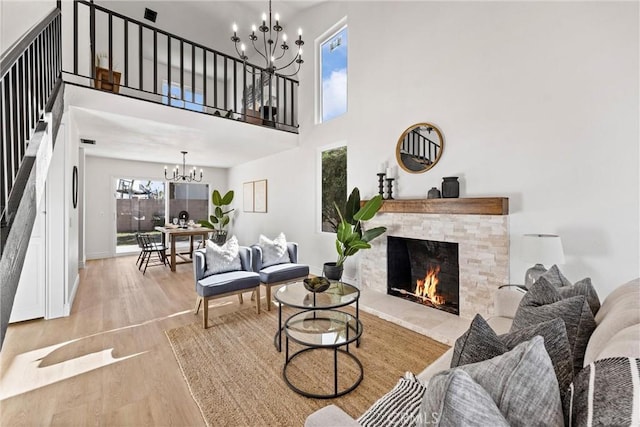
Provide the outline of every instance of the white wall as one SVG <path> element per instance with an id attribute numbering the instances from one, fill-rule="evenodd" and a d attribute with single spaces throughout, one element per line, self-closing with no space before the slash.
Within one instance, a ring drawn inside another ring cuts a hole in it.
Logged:
<path id="1" fill-rule="evenodd" d="M 3 53 L 36 24 L 38 23 L 56 7 L 56 0 L 0 0 L 0 53 Z"/>
<path id="2" fill-rule="evenodd" d="M 640 221 L 638 72 L 639 46 L 638 3 L 580 2 L 374 2 L 327 3 L 317 6 L 292 20 L 304 28 L 308 44 L 344 16 L 349 16 L 349 113 L 322 125 L 314 125 L 314 60 L 308 54 L 300 78 L 300 148 L 230 169 L 229 186 L 240 193 L 245 180 L 269 179 L 269 214 L 238 214 L 236 226 L 241 242 L 255 241 L 259 232 L 271 235 L 283 230 L 289 239 L 301 242 L 301 259 L 318 272 L 323 262 L 335 260 L 332 236 L 316 233 L 318 202 L 317 157 L 318 147 L 342 141 L 348 141 L 348 187 L 359 186 L 365 197 L 377 192 L 376 172 L 383 161 L 395 163 L 395 147 L 400 134 L 412 123 L 428 121 L 440 126 L 446 143 L 441 161 L 427 173 L 413 176 L 400 171 L 396 187 L 401 198 L 424 197 L 431 186 L 439 187 L 443 176 L 461 176 L 461 197 L 502 196 L 510 197 L 511 259 L 511 283 L 522 283 L 527 265 L 519 259 L 521 234 L 540 232 L 561 234 L 567 260 L 562 269 L 572 281 L 589 275 L 602 297 L 620 283 L 640 275 L 639 228 Z M 355 274 L 355 261 L 347 261 L 347 276 Z"/>
<path id="3" fill-rule="evenodd" d="M 87 259 L 92 259 L 109 257 L 114 255 L 115 229 L 115 192 L 114 181 L 117 177 L 164 180 L 164 164 L 158 163 L 119 160 L 92 156 L 87 153 L 85 160 L 86 167 L 85 176 L 85 254 Z M 225 192 L 227 188 L 227 169 L 213 168 L 203 168 L 204 177 L 202 183 L 209 184 L 210 190 L 217 189 Z"/>

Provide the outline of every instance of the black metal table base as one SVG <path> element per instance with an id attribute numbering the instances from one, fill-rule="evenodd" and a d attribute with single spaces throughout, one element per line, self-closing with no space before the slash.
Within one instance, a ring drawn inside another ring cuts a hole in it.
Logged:
<path id="1" fill-rule="evenodd" d="M 298 356 L 308 351 L 317 350 L 325 350 L 324 348 L 310 347 L 298 351 L 289 357 L 284 366 L 282 372 L 283 378 L 289 388 L 301 395 L 309 398 L 326 399 L 339 397 L 349 393 L 359 386 L 363 378 L 363 366 L 357 357 L 346 350 L 335 348 L 333 349 L 334 357 L 334 393 L 330 394 L 318 394 L 312 393 L 302 390 L 294 385 L 292 383 L 287 376 L 287 368 L 292 360 Z M 353 385 L 342 391 L 338 391 L 338 370 L 337 365 L 338 351 L 352 359 L 357 365 L 359 369 L 359 375 Z"/>

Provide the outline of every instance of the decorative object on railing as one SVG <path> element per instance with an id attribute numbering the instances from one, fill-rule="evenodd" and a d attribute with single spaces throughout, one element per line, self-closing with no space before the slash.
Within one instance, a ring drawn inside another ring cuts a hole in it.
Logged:
<path id="1" fill-rule="evenodd" d="M 142 22 L 86 0 L 77 0 L 73 2 L 74 32 L 74 55 L 73 68 L 65 71 L 65 82 L 73 85 L 98 88 L 130 97 L 234 120 L 238 120 L 297 133 L 298 127 L 296 105 L 298 81 L 277 73 L 271 74 L 263 68 L 152 26 L 148 21 Z M 96 58 L 99 53 L 106 53 L 106 67 L 96 67 Z M 88 59 L 85 55 L 85 43 L 90 46 Z"/>
<path id="2" fill-rule="evenodd" d="M 59 87 L 62 63 L 61 48 L 61 17 L 59 9 L 55 9 L 12 46 L 9 50 L 2 55 L 0 66 L 0 95 L 1 99 L 0 118 L 1 125 L 0 138 L 0 222 L 7 224 L 6 210 L 12 190 L 17 183 L 19 171 L 24 159 L 28 143 L 35 131 L 37 124 L 43 118 L 48 101 Z M 24 190 L 16 186 L 20 193 Z"/>
<path id="3" fill-rule="evenodd" d="M 203 170 L 201 169 L 198 177 L 196 165 L 187 174 L 186 167 L 186 157 L 187 151 L 181 151 L 183 157 L 182 170 L 182 174 L 180 174 L 180 170 L 178 165 L 172 170 L 172 174 L 170 177 L 167 172 L 168 170 L 166 165 L 164 169 L 165 180 L 180 182 L 180 181 L 193 182 L 198 182 L 202 181 L 203 175 Z"/>
<path id="4" fill-rule="evenodd" d="M 298 37 L 294 42 L 298 49 L 294 57 L 288 62 L 289 58 L 283 58 L 290 47 L 287 43 L 287 35 L 283 32 L 284 28 L 280 24 L 279 14 L 275 12 L 275 23 L 273 25 L 271 0 L 269 0 L 269 5 L 268 26 L 266 12 L 262 16 L 262 25 L 259 26 L 253 25 L 251 34 L 248 36 L 255 50 L 265 61 L 265 70 L 269 75 L 273 75 L 277 72 L 284 76 L 292 76 L 298 73 L 303 62 L 302 57 L 302 47 L 305 43 L 302 39 L 302 29 L 298 28 Z M 237 53 L 242 61 L 246 61 L 248 58 L 246 54 L 246 46 L 237 35 L 238 27 L 234 22 L 233 27 L 233 35 L 230 39 L 234 44 Z M 283 74 L 283 71 L 295 63 L 297 67 L 291 74 Z M 262 47 L 255 44 L 259 37 L 255 31 L 261 31 L 263 40 Z M 278 45 L 281 31 L 282 33 L 282 44 Z M 281 59 L 285 65 L 277 64 Z M 240 43 L 240 49 L 237 48 Z"/>
<path id="5" fill-rule="evenodd" d="M 407 128 L 398 140 L 396 151 L 396 155 L 398 163 L 403 170 L 410 173 L 422 173 L 427 171 L 433 167 L 441 158 L 444 145 L 443 135 L 435 125 L 428 123 L 418 123 Z"/>

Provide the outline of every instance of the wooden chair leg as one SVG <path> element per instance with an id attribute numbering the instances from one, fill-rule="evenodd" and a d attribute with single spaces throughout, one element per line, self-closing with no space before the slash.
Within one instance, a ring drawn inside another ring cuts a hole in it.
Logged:
<path id="1" fill-rule="evenodd" d="M 260 314 L 261 310 L 260 291 L 260 286 L 259 284 L 256 288 L 255 292 L 256 298 L 256 308 L 257 314 Z"/>
<path id="2" fill-rule="evenodd" d="M 239 293 L 238 295 L 238 299 L 240 304 L 243 304 L 243 297 L 242 293 Z"/>
<path id="3" fill-rule="evenodd" d="M 253 290 L 251 294 L 250 300 L 253 301 L 255 300 L 255 290 Z"/>
<path id="4" fill-rule="evenodd" d="M 194 315 L 197 315 L 199 311 L 200 307 L 202 303 L 203 298 L 198 296 L 196 300 L 196 303 L 194 311 Z"/>
<path id="5" fill-rule="evenodd" d="M 271 299 L 271 286 L 267 285 L 265 286 L 266 290 L 266 303 L 267 311 L 271 311 L 271 304 L 272 306 Z"/>
<path id="6" fill-rule="evenodd" d="M 208 304 L 208 300 L 207 298 L 203 298 L 204 305 L 203 306 L 203 328 L 206 329 L 208 328 L 208 308 L 209 310 Z"/>

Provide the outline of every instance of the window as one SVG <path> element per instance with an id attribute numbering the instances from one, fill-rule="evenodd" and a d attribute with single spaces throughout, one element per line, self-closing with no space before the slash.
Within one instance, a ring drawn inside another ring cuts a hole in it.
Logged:
<path id="1" fill-rule="evenodd" d="M 165 222 L 165 181 L 156 181 L 149 179 L 118 178 L 116 182 L 116 252 L 127 252 L 133 247 L 137 248 L 136 233 L 142 232 L 156 235 L 156 239 L 160 239 L 160 233 L 154 230 L 155 226 L 162 226 Z"/>
<path id="2" fill-rule="evenodd" d="M 320 87 L 320 115 L 321 123 L 341 115 L 347 112 L 347 54 L 348 38 L 347 27 L 343 26 L 341 29 L 333 33 L 320 44 L 320 74 L 321 78 Z"/>
<path id="3" fill-rule="evenodd" d="M 334 203 L 342 209 L 345 206 L 347 197 L 347 146 L 336 147 L 321 152 L 321 207 L 322 211 L 321 228 L 322 232 L 336 232 L 340 220 L 335 208 Z"/>
<path id="4" fill-rule="evenodd" d="M 164 104 L 169 104 L 169 99 L 171 97 L 170 105 L 194 111 L 204 111 L 204 107 L 203 94 L 195 92 L 195 99 L 190 87 L 184 86 L 184 97 L 181 96 L 181 89 L 179 83 L 172 82 L 171 87 L 171 92 L 170 97 L 168 96 L 168 85 L 166 81 L 164 81 L 162 87 L 162 95 L 163 93 L 162 102 Z"/>

